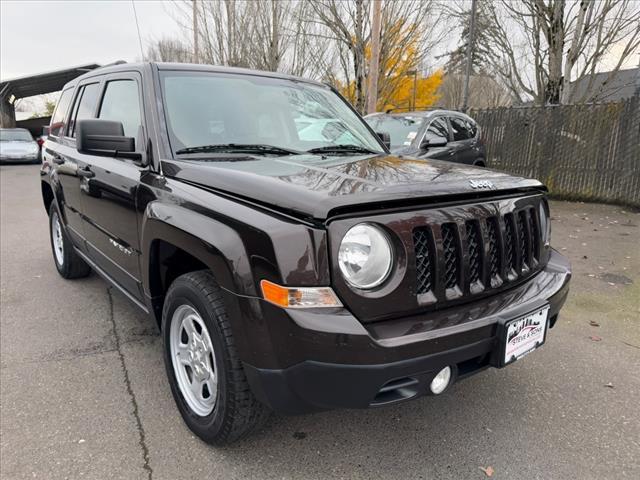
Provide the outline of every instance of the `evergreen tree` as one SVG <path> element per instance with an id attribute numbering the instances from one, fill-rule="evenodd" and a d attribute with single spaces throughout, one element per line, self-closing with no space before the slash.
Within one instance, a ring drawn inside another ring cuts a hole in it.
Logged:
<path id="1" fill-rule="evenodd" d="M 490 47 L 491 43 L 489 33 L 494 19 L 491 18 L 492 13 L 488 7 L 486 0 L 478 0 L 476 7 L 474 48 L 472 54 L 472 64 L 471 75 L 486 75 L 491 73 L 491 64 L 498 59 L 496 55 Z M 470 27 L 471 7 L 467 10 L 461 11 L 453 11 L 452 13 L 457 19 L 462 29 L 459 46 L 446 54 L 449 58 L 444 68 L 446 73 L 455 74 L 464 74 L 466 70 L 467 58 L 467 50 L 470 38 Z"/>

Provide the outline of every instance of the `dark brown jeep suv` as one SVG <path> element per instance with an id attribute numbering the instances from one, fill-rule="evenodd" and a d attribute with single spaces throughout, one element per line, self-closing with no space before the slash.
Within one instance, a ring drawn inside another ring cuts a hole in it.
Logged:
<path id="1" fill-rule="evenodd" d="M 78 278 L 95 271 L 158 322 L 162 334 L 166 371 L 177 406 L 187 425 L 205 441 L 221 445 L 247 434 L 273 411 L 296 413 L 335 408 L 368 408 L 445 392 L 454 382 L 490 366 L 503 367 L 543 345 L 567 295 L 570 272 L 568 261 L 549 246 L 550 229 L 545 187 L 536 181 L 485 169 L 429 160 L 409 160 L 392 156 L 377 135 L 336 91 L 323 84 L 277 74 L 208 66 L 146 63 L 118 65 L 92 71 L 66 85 L 61 95 L 43 151 L 42 196 L 49 215 L 54 264 L 63 278 Z"/>

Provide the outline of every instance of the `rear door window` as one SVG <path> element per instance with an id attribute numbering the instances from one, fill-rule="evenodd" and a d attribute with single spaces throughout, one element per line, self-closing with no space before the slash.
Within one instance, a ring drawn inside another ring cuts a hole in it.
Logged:
<path id="1" fill-rule="evenodd" d="M 131 79 L 125 79 L 121 80 L 114 80 L 107 83 L 100 110 L 98 117 L 101 119 L 122 122 L 124 130 L 124 135 L 130 137 L 137 137 L 138 130 L 141 124 L 141 113 L 140 108 L 138 86 L 136 81 Z"/>
<path id="2" fill-rule="evenodd" d="M 474 136 L 470 130 L 468 122 L 461 118 L 455 117 L 450 117 L 450 123 L 452 128 L 453 136 L 454 141 L 462 141 L 470 139 Z"/>
<path id="3" fill-rule="evenodd" d="M 52 136 L 60 136 L 64 131 L 66 114 L 70 103 L 73 91 L 73 87 L 63 91 L 59 98 L 57 106 L 51 120 L 49 135 Z"/>

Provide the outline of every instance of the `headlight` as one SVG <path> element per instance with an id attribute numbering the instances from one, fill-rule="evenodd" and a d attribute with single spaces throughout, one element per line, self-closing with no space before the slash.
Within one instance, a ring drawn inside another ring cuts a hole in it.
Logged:
<path id="1" fill-rule="evenodd" d="M 348 283 L 360 289 L 370 289 L 382 284 L 387 278 L 391 270 L 393 257 L 391 244 L 386 233 L 379 228 L 369 224 L 359 224 L 349 229 L 343 238 L 339 248 L 338 257 L 339 268 L 343 276 Z"/>
<path id="2" fill-rule="evenodd" d="M 540 226 L 542 235 L 543 243 L 546 247 L 550 244 L 551 226 L 551 221 L 550 223 L 548 204 L 544 201 L 539 204 L 540 220 Z"/>

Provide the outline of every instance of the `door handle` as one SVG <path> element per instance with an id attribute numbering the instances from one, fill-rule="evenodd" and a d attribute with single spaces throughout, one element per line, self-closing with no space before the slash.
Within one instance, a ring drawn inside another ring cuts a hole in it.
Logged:
<path id="1" fill-rule="evenodd" d="M 54 154 L 52 158 L 53 163 L 60 165 L 64 163 L 65 163 L 65 159 L 62 157 L 56 154 Z"/>
<path id="2" fill-rule="evenodd" d="M 95 176 L 95 173 L 91 170 L 89 166 L 85 166 L 87 167 L 79 168 L 77 171 L 77 175 L 81 177 L 87 178 L 91 178 Z"/>

